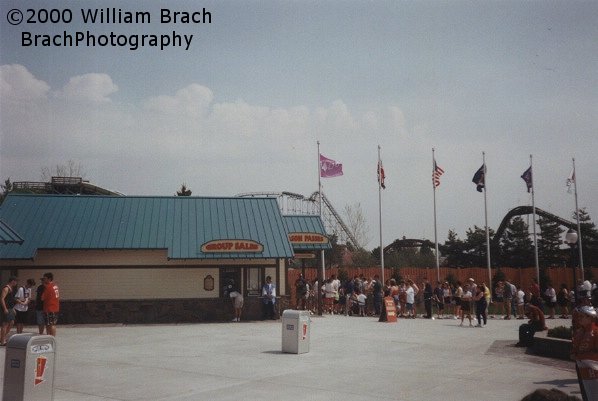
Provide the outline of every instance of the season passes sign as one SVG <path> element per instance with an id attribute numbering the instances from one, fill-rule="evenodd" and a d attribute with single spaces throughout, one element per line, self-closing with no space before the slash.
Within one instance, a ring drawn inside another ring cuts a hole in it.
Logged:
<path id="1" fill-rule="evenodd" d="M 327 237 L 323 235 L 316 233 L 289 233 L 289 241 L 293 244 L 327 244 L 329 241 Z"/>
<path id="2" fill-rule="evenodd" d="M 245 253 L 250 252 L 259 253 L 263 252 L 263 245 L 255 241 L 251 240 L 243 240 L 234 239 L 230 240 L 215 240 L 204 243 L 201 247 L 201 251 L 205 253 Z"/>

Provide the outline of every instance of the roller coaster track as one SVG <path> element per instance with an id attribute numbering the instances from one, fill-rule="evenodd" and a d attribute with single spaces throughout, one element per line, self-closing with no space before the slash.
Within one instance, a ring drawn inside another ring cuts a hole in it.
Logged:
<path id="1" fill-rule="evenodd" d="M 308 197 L 300 194 L 289 192 L 260 192 L 244 193 L 236 195 L 238 197 L 276 197 L 280 208 L 283 215 L 319 215 L 320 211 L 319 192 L 316 191 Z M 328 198 L 322 192 L 322 206 L 323 204 L 322 218 L 324 226 L 328 235 L 335 235 L 339 243 L 345 243 L 349 242 L 358 249 L 361 246 L 354 235 L 345 223 Z"/>
<path id="2" fill-rule="evenodd" d="M 501 238 L 507 226 L 512 218 L 516 216 L 533 214 L 533 210 L 532 206 L 519 206 L 510 210 L 504 217 L 498 229 L 492 239 L 492 248 L 497 250 Z M 536 215 L 538 215 L 568 228 L 577 229 L 577 223 L 560 217 L 536 207 Z"/>

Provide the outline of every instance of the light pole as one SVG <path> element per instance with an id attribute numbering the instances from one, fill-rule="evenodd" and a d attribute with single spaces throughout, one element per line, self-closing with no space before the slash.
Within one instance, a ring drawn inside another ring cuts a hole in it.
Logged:
<path id="1" fill-rule="evenodd" d="M 571 252 L 570 263 L 573 269 L 573 278 L 574 284 L 573 282 L 574 295 L 575 307 L 578 303 L 578 293 L 579 289 L 577 285 L 576 273 L 576 269 L 574 261 L 575 253 L 575 246 L 578 239 L 578 235 L 576 231 L 572 229 L 569 229 L 565 236 L 565 240 L 564 242 L 570 246 Z"/>

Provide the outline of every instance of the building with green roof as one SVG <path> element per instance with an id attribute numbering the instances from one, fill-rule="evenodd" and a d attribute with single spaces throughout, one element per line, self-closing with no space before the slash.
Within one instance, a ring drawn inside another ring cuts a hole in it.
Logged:
<path id="1" fill-rule="evenodd" d="M 227 296 L 229 285 L 245 294 L 246 318 L 259 319 L 261 287 L 266 276 L 272 277 L 284 308 L 289 292 L 286 280 L 287 262 L 298 252 L 312 251 L 329 247 L 322 224 L 317 216 L 282 216 L 275 198 L 110 196 L 9 194 L 0 207 L 1 236 L 17 240 L 0 244 L 0 268 L 7 274 L 17 274 L 22 282 L 29 278 L 40 277 L 46 271 L 52 271 L 61 291 L 61 319 L 62 323 L 209 321 L 220 320 L 231 315 L 232 305 Z M 301 244 L 291 242 L 303 235 Z"/>

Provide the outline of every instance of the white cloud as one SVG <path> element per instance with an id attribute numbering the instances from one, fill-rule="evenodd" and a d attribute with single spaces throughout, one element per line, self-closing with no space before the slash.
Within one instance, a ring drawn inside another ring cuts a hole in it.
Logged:
<path id="1" fill-rule="evenodd" d="M 91 73 L 72 77 L 62 90 L 57 93 L 57 97 L 81 101 L 86 101 L 94 103 L 110 102 L 109 94 L 110 95 L 118 90 L 118 86 L 113 83 L 111 78 L 107 74 L 99 73 Z"/>
<path id="2" fill-rule="evenodd" d="M 321 142 L 321 153 L 344 164 L 345 176 L 324 181 L 324 190 L 337 209 L 342 210 L 345 204 L 362 203 L 372 230 L 377 230 L 378 212 L 376 174 L 377 144 L 382 145 L 382 156 L 387 174 L 387 188 L 384 192 L 384 238 L 390 241 L 403 235 L 433 238 L 433 221 L 431 211 L 431 149 L 436 146 L 438 162 L 446 171 L 437 194 L 439 234 L 442 241 L 449 228 L 455 228 L 462 238 L 467 227 L 483 225 L 483 199 L 475 190 L 470 178 L 481 163 L 481 150 L 488 150 L 490 226 L 495 228 L 508 209 L 528 201 L 520 176 L 526 166 L 530 150 L 521 149 L 507 138 L 480 138 L 447 134 L 428 119 L 418 119 L 395 103 L 356 112 L 342 100 L 312 108 L 307 106 L 271 107 L 240 100 L 216 101 L 211 89 L 196 83 L 131 104 L 109 100 L 118 87 L 107 74 L 90 74 L 73 77 L 65 87 L 57 91 L 61 99 L 49 96 L 51 88 L 20 65 L 0 66 L 2 98 L 1 118 L 0 177 L 20 181 L 39 179 L 41 168 L 73 160 L 82 164 L 90 180 L 97 184 L 126 194 L 172 195 L 184 181 L 196 195 L 218 196 L 257 191 L 290 191 L 308 195 L 317 189 L 317 139 Z M 565 217 L 569 216 L 571 200 L 563 189 L 563 181 L 571 169 L 566 155 L 577 149 L 564 138 L 562 143 L 552 142 L 553 154 L 537 149 L 537 205 Z M 578 156 L 579 180 L 584 183 L 580 206 L 587 206 L 597 193 L 596 184 L 588 178 L 594 166 L 593 158 L 584 153 Z M 594 149 L 593 138 L 586 148 Z"/>
<path id="3" fill-rule="evenodd" d="M 24 66 L 14 64 L 12 65 L 4 65 L 0 66 L 0 98 L 6 101 L 28 101 L 45 98 L 50 88 L 45 82 L 34 77 Z"/>

